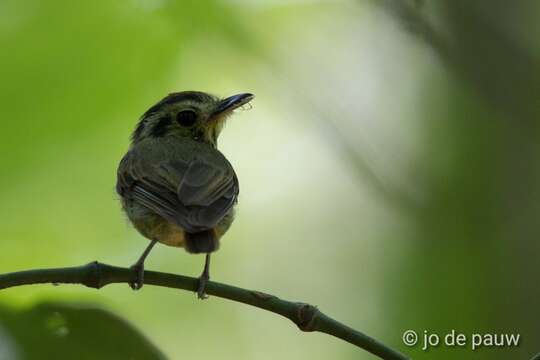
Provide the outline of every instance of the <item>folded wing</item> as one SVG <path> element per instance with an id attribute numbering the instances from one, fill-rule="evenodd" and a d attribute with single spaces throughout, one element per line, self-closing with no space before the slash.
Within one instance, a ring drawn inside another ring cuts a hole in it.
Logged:
<path id="1" fill-rule="evenodd" d="M 188 161 L 178 160 L 163 161 L 159 162 L 144 161 L 139 157 L 128 152 L 121 163 L 118 172 L 117 192 L 128 202 L 134 201 L 179 226 L 188 232 L 196 232 L 214 228 L 230 210 L 236 202 L 239 190 L 238 181 L 230 164 L 223 158 L 195 157 Z"/>

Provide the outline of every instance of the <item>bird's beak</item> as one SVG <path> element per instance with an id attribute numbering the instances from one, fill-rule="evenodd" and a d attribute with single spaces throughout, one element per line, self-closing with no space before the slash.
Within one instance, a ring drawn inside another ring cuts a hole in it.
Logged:
<path id="1" fill-rule="evenodd" d="M 225 99 L 220 101 L 216 109 L 212 115 L 217 115 L 229 111 L 231 111 L 248 103 L 256 96 L 250 93 L 243 93 L 228 97 Z"/>

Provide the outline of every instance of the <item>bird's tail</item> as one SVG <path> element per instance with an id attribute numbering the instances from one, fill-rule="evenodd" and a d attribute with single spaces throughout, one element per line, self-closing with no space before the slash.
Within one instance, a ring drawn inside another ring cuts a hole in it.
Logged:
<path id="1" fill-rule="evenodd" d="M 192 233 L 185 233 L 185 248 L 188 252 L 193 253 L 209 253 L 217 250 L 219 246 L 219 242 L 215 232 L 213 229 Z"/>

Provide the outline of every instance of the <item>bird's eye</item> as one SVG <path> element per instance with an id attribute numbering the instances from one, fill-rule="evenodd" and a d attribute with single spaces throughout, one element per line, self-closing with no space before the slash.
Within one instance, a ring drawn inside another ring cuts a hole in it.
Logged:
<path id="1" fill-rule="evenodd" d="M 197 116 L 195 112 L 190 110 L 186 110 L 178 113 L 176 117 L 177 122 L 182 126 L 187 127 L 194 125 L 197 119 Z"/>

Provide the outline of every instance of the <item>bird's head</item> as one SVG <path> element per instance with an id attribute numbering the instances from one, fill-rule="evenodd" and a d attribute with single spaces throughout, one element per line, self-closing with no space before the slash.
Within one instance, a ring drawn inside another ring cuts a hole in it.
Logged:
<path id="1" fill-rule="evenodd" d="M 254 98 L 253 94 L 246 93 L 235 95 L 222 99 L 203 92 L 189 91 L 170 94 L 144 113 L 132 135 L 132 142 L 136 143 L 147 138 L 157 138 L 167 136 L 188 137 L 194 140 L 206 142 L 215 147 L 226 118 L 236 109 L 248 103 Z"/>

